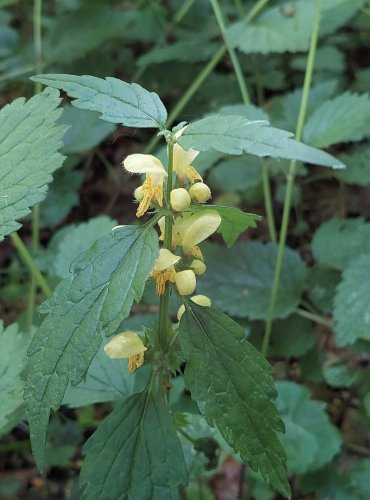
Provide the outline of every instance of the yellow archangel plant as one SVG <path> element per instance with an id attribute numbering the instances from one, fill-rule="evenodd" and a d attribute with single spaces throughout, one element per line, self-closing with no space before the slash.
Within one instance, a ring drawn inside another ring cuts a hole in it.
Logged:
<path id="1" fill-rule="evenodd" d="M 145 175 L 144 183 L 135 190 L 134 196 L 138 203 L 136 217 L 142 217 L 149 209 L 163 215 L 158 221 L 160 233 L 158 237 L 161 244 L 159 255 L 149 277 L 155 281 L 156 292 L 160 299 L 159 326 L 159 337 L 162 341 L 162 347 L 166 347 L 166 332 L 168 317 L 168 307 L 169 295 L 172 290 L 180 296 L 190 296 L 195 292 L 197 277 L 205 274 L 206 266 L 199 245 L 216 231 L 221 223 L 221 218 L 217 210 L 199 207 L 210 199 L 211 192 L 191 162 L 200 154 L 194 149 L 184 150 L 176 141 L 185 128 L 167 136 L 168 171 L 156 156 L 144 154 L 131 154 L 123 162 L 124 169 L 133 174 Z M 105 347 L 105 353 L 112 358 L 129 358 L 128 370 L 130 374 L 144 363 L 144 352 L 148 349 L 139 334 L 131 331 L 125 331 L 114 337 Z M 204 307 L 212 305 L 210 299 L 203 295 L 195 295 L 190 299 Z M 185 308 L 181 306 L 177 315 L 179 320 Z"/>

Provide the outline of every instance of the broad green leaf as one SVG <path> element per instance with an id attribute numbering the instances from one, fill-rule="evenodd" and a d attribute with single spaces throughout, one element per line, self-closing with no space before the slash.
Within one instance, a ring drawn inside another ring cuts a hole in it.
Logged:
<path id="1" fill-rule="evenodd" d="M 130 84 L 112 77 L 103 79 L 92 76 L 79 76 L 64 74 L 46 74 L 36 76 L 32 78 L 35 82 L 40 82 L 48 86 L 64 90 L 71 97 L 75 99 L 71 103 L 78 108 L 99 112 L 101 119 L 114 123 L 119 123 L 128 127 L 157 128 L 164 129 L 167 117 L 167 111 L 157 94 L 148 91 L 136 83 Z"/>
<path id="2" fill-rule="evenodd" d="M 360 498 L 353 494 L 353 489 L 351 492 L 350 479 L 348 471 L 342 470 L 336 470 L 335 464 L 333 463 L 328 466 L 316 471 L 308 473 L 300 478 L 300 487 L 303 494 L 314 494 L 314 497 L 321 500 L 327 499 L 334 500 L 360 500 Z"/>
<path id="3" fill-rule="evenodd" d="M 288 466 L 296 475 L 321 468 L 330 462 L 339 451 L 341 446 L 341 439 L 338 431 L 330 422 L 325 412 L 325 403 L 310 400 L 310 393 L 308 389 L 295 383 L 286 381 L 280 381 L 276 383 L 278 395 L 276 403 L 285 425 L 286 431 L 281 437 L 282 442 L 287 453 Z"/>
<path id="4" fill-rule="evenodd" d="M 369 301 L 370 285 L 370 252 L 353 258 L 344 272 L 342 282 L 338 285 L 336 295 L 334 301 L 334 311 L 336 342 L 338 346 L 342 346 L 352 344 L 358 339 L 370 340 L 370 305 Z"/>
<path id="5" fill-rule="evenodd" d="M 339 155 L 340 158 L 346 166 L 346 168 L 335 172 L 335 176 L 345 183 L 363 186 L 368 186 L 370 183 L 370 145 L 365 145 L 362 147 L 357 147 L 353 150 L 351 152 Z"/>
<path id="6" fill-rule="evenodd" d="M 346 92 L 323 104 L 310 116 L 305 125 L 303 133 L 303 139 L 306 143 L 319 148 L 323 148 L 341 142 L 358 141 L 370 135 L 368 124 L 370 117 L 370 97 L 366 94 L 353 94 Z"/>
<path id="7" fill-rule="evenodd" d="M 0 183 L 1 187 L 0 202 L 0 242 L 8 234 L 19 229 L 21 225 L 16 221 L 30 213 L 30 207 L 43 200 L 46 196 L 47 186 L 52 180 L 52 173 L 61 166 L 64 158 L 58 151 L 62 144 L 62 136 L 67 128 L 55 125 L 61 113 L 61 109 L 55 109 L 60 102 L 59 92 L 51 89 L 46 89 L 43 93 L 39 94 L 27 101 L 23 98 L 19 98 L 10 104 L 5 106 L 0 112 L 0 155 L 1 159 L 0 172 Z"/>
<path id="8" fill-rule="evenodd" d="M 343 363 L 337 363 L 332 365 L 324 366 L 323 373 L 326 383 L 332 387 L 339 388 L 349 388 L 354 385 L 358 378 L 359 373 L 350 368 L 347 364 Z"/>
<path id="9" fill-rule="evenodd" d="M 116 221 L 106 216 L 99 216 L 84 223 L 76 224 L 64 227 L 62 237 L 58 237 L 58 242 L 54 244 L 54 237 L 50 243 L 50 251 L 48 257 L 52 261 L 47 272 L 51 275 L 54 275 L 60 278 L 66 278 L 71 275 L 71 265 L 74 260 L 91 246 L 96 240 L 110 232 L 117 223 Z"/>
<path id="10" fill-rule="evenodd" d="M 362 217 L 350 219 L 343 219 L 333 218 L 321 225 L 314 235 L 312 243 L 312 249 L 314 257 L 318 262 L 327 266 L 333 269 L 344 270 L 351 259 L 363 253 L 370 252 L 370 223 L 365 222 Z"/>
<path id="11" fill-rule="evenodd" d="M 204 118 L 189 125 L 178 140 L 179 144 L 186 149 L 193 148 L 200 151 L 219 151 L 226 154 L 235 155 L 247 153 L 262 157 L 269 156 L 276 158 L 294 159 L 325 166 L 336 168 L 343 168 L 341 162 L 325 152 L 312 148 L 294 140 L 292 133 L 271 127 L 269 122 L 260 120 L 252 121 L 240 116 L 228 116 L 216 115 Z"/>
<path id="12" fill-rule="evenodd" d="M 243 156 L 228 158 L 222 161 L 212 168 L 207 179 L 207 180 L 212 187 L 215 187 L 223 192 L 230 192 L 243 191 L 247 189 L 254 188 L 260 185 L 262 181 L 261 166 L 261 161 L 259 158 L 248 155 L 243 155 Z"/>
<path id="13" fill-rule="evenodd" d="M 209 425 L 217 427 L 224 438 L 233 448 L 252 468 L 260 471 L 265 480 L 287 497 L 291 494 L 285 471 L 284 463 L 285 459 L 283 449 L 275 433 L 284 429 L 271 400 L 276 394 L 273 383 L 270 366 L 257 350 L 247 341 L 243 329 L 230 318 L 216 309 L 198 306 L 189 301 L 186 306 L 186 310 L 181 319 L 179 329 L 179 341 L 188 362 L 185 371 L 185 379 L 187 387 L 191 392 L 192 398 L 197 401 L 200 411 L 206 418 Z"/>
<path id="14" fill-rule="evenodd" d="M 258 107 L 251 104 L 246 105 L 244 104 L 236 104 L 232 105 L 228 105 L 224 106 L 218 110 L 217 114 L 227 115 L 227 116 L 231 115 L 235 115 L 242 116 L 248 119 L 253 121 L 258 120 L 264 120 L 269 121 L 269 116 L 267 112 L 261 108 Z"/>
<path id="15" fill-rule="evenodd" d="M 345 59 L 344 55 L 340 50 L 335 47 L 329 45 L 327 46 L 321 47 L 317 50 L 315 58 L 315 72 L 320 72 L 340 74 L 345 71 Z M 291 64 L 292 68 L 299 70 L 303 72 L 305 71 L 307 63 L 307 54 L 297 56 L 293 59 Z"/>
<path id="16" fill-rule="evenodd" d="M 97 240 L 92 247 L 77 258 L 72 265 L 72 278 L 67 278 L 59 284 L 50 300 L 43 304 L 41 311 L 47 315 L 34 337 L 29 350 L 30 366 L 25 394 L 31 439 L 36 463 L 42 468 L 45 436 L 50 410 L 59 408 L 69 383 L 78 384 L 84 377 L 101 343 L 103 336 L 112 334 L 124 318 L 128 317 L 133 301 L 141 298 L 146 280 L 153 266 L 158 253 L 158 238 L 156 232 L 151 227 L 144 229 L 133 226 L 125 226 Z"/>
<path id="17" fill-rule="evenodd" d="M 128 359 L 112 359 L 107 356 L 103 350 L 103 343 L 91 364 L 83 380 L 76 385 L 69 384 L 63 400 L 63 405 L 67 405 L 73 407 L 79 407 L 92 404 L 116 400 L 126 398 L 139 392 L 143 391 L 147 384 L 150 367 L 146 365 L 132 374 L 129 374 L 127 369 Z"/>
<path id="18" fill-rule="evenodd" d="M 31 339 L 31 334 L 26 334 L 19 332 L 17 324 L 13 324 L 4 329 L 0 320 L 0 392 L 1 396 L 0 419 L 0 435 L 9 432 L 16 423 L 22 418 L 24 411 L 23 391 L 24 387 L 24 382 L 22 375 L 26 365 L 26 357 L 27 349 Z"/>
<path id="19" fill-rule="evenodd" d="M 327 314 L 331 314 L 333 309 L 334 301 L 335 289 L 339 282 L 340 282 L 341 276 L 339 272 L 325 266 L 315 265 L 308 268 L 307 279 L 308 295 L 310 300 L 316 308 Z"/>
<path id="20" fill-rule="evenodd" d="M 315 12 L 315 2 L 303 0 L 299 0 L 293 4 L 273 7 L 267 10 L 252 23 L 238 22 L 231 26 L 227 31 L 227 38 L 232 47 L 237 48 L 246 54 L 255 53 L 267 54 L 272 52 L 283 53 L 288 52 L 306 51 L 308 48 Z"/>
<path id="21" fill-rule="evenodd" d="M 84 447 L 85 459 L 80 478 L 80 484 L 86 487 L 81 498 L 85 500 L 106 499 L 175 500 L 179 498 L 178 487 L 187 483 L 187 475 L 183 453 L 166 404 L 148 388 L 145 392 L 132 396 L 117 406 L 113 412 L 103 422 Z"/>
<path id="22" fill-rule="evenodd" d="M 253 319 L 266 319 L 270 298 L 277 252 L 277 246 L 269 243 L 265 245 L 259 242 L 241 242 L 229 249 L 224 248 L 218 245 L 210 244 L 204 247 L 205 262 L 207 266 L 207 272 L 197 283 L 199 292 L 210 296 L 217 307 L 230 314 L 237 317 Z M 286 247 L 284 258 L 279 291 L 275 311 L 275 318 L 285 318 L 294 311 L 300 302 L 304 284 L 305 274 L 305 266 L 298 254 Z"/>
<path id="23" fill-rule="evenodd" d="M 100 144 L 115 128 L 113 124 L 100 120 L 98 114 L 73 107 L 68 105 L 63 108 L 63 113 L 58 121 L 61 124 L 69 125 L 70 127 L 63 139 L 63 153 L 68 154 L 83 153 Z"/>
<path id="24" fill-rule="evenodd" d="M 219 45 L 205 40 L 200 40 L 197 36 L 197 40 L 183 41 L 176 42 L 163 47 L 156 47 L 149 51 L 139 58 L 137 62 L 138 66 L 143 67 L 153 63 L 160 63 L 172 61 L 180 62 L 192 62 L 192 63 L 204 61 L 208 61 L 217 49 Z"/>

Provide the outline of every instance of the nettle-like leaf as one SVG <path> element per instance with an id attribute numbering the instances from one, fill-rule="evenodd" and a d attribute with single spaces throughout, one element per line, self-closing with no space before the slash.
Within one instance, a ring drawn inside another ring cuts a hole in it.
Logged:
<path id="1" fill-rule="evenodd" d="M 15 424 L 22 418 L 24 411 L 23 391 L 24 385 L 24 381 L 22 375 L 26 365 L 26 352 L 33 335 L 19 332 L 18 325 L 15 323 L 4 329 L 0 320 L 0 392 L 1 396 L 0 417 L 0 435 L 10 431 Z"/>
<path id="2" fill-rule="evenodd" d="M 62 137 L 67 127 L 56 125 L 62 110 L 56 109 L 60 102 L 59 92 L 48 88 L 42 93 L 37 95 L 27 101 L 23 98 L 18 99 L 3 108 L 0 112 L 0 155 L 1 159 L 0 170 L 0 242 L 8 234 L 17 230 L 22 226 L 16 221 L 28 215 L 31 207 L 46 198 L 47 186 L 52 180 L 52 173 L 62 165 L 64 157 L 57 151 L 62 145 Z"/>
<path id="3" fill-rule="evenodd" d="M 252 23 L 238 22 L 231 26 L 227 32 L 227 38 L 232 47 L 237 48 L 246 54 L 255 53 L 260 53 L 265 54 L 273 52 L 281 53 L 288 52 L 307 51 L 315 13 L 315 3 L 304 0 L 295 2 L 292 6 L 277 6 L 267 10 Z M 293 8 L 293 12 L 289 11 Z"/>
<path id="4" fill-rule="evenodd" d="M 163 47 L 156 47 L 146 53 L 138 59 L 137 63 L 139 67 L 144 67 L 153 63 L 161 63 L 173 61 L 180 62 L 192 62 L 192 63 L 204 61 L 208 61 L 212 56 L 218 47 L 219 44 L 205 40 L 203 40 L 201 44 L 198 36 L 196 40 L 179 41 Z"/>
<path id="5" fill-rule="evenodd" d="M 337 345 L 342 346 L 352 344 L 358 339 L 370 340 L 370 306 L 369 302 L 370 276 L 370 253 L 363 254 L 353 258 L 344 272 L 342 282 L 338 285 L 334 303 L 334 312 L 336 339 Z"/>
<path id="6" fill-rule="evenodd" d="M 157 94 L 148 91 L 136 83 L 130 84 L 112 77 L 104 79 L 86 75 L 82 76 L 63 74 L 47 74 L 36 76 L 32 78 L 35 82 L 40 82 L 48 86 L 64 90 L 71 97 L 75 99 L 71 102 L 75 107 L 101 113 L 100 118 L 109 122 L 122 124 L 129 127 L 152 128 L 164 129 L 167 118 L 167 111 Z"/>
<path id="7" fill-rule="evenodd" d="M 286 496 L 290 497 L 290 490 L 284 467 L 285 458 L 284 451 L 274 431 L 283 431 L 284 427 L 271 400 L 276 396 L 270 366 L 257 350 L 247 341 L 243 329 L 229 317 L 216 309 L 198 306 L 189 301 L 180 322 L 179 331 L 179 341 L 188 362 L 185 371 L 185 380 L 187 386 L 209 425 L 217 427 L 224 438 L 245 461 L 254 469 L 258 469 L 266 480 L 274 487 Z"/>
<path id="8" fill-rule="evenodd" d="M 322 104 L 308 119 L 304 127 L 303 136 L 304 141 L 311 145 L 319 148 L 323 148 L 339 142 L 359 141 L 370 134 L 368 123 L 370 119 L 370 97 L 366 94 L 353 94 L 346 92 Z"/>
<path id="9" fill-rule="evenodd" d="M 186 149 L 193 148 L 200 151 L 219 151 L 226 154 L 235 155 L 247 153 L 262 157 L 267 156 L 277 158 L 294 159 L 306 162 L 336 168 L 342 168 L 343 164 L 338 160 L 327 153 L 295 141 L 292 133 L 271 127 L 268 121 L 260 120 L 252 121 L 240 116 L 229 116 L 215 115 L 204 118 L 189 125 L 178 139 L 179 144 Z"/>
<path id="10" fill-rule="evenodd" d="M 278 391 L 278 397 L 276 403 L 285 425 L 285 433 L 281 438 L 288 456 L 288 466 L 296 475 L 321 468 L 330 462 L 336 454 L 340 451 L 341 443 L 340 435 L 336 428 L 331 424 L 325 412 L 325 403 L 310 400 L 310 393 L 306 388 L 292 382 L 280 381 L 276 383 Z"/>
<path id="11" fill-rule="evenodd" d="M 99 239 L 91 247 L 74 261 L 72 268 L 73 279 L 67 278 L 58 285 L 52 298 L 43 305 L 41 311 L 48 314 L 36 334 L 29 349 L 30 367 L 25 394 L 31 439 L 36 462 L 42 468 L 46 429 L 51 409 L 57 410 L 62 402 L 69 382 L 76 385 L 83 379 L 102 341 L 103 335 L 112 335 L 124 318 L 128 317 L 133 301 L 141 298 L 146 280 L 158 255 L 158 236 L 152 227 L 142 228 L 131 226 L 125 226 L 112 233 Z"/>
<path id="12" fill-rule="evenodd" d="M 341 161 L 346 165 L 345 169 L 336 171 L 335 176 L 345 183 L 363 186 L 368 186 L 370 183 L 370 145 L 365 145 L 362 147 L 358 146 L 349 152 L 341 155 L 340 156 Z"/>
<path id="13" fill-rule="evenodd" d="M 214 304 L 224 311 L 234 316 L 252 319 L 267 319 L 267 314 L 270 298 L 277 252 L 277 245 L 269 243 L 265 245 L 259 242 L 239 242 L 233 248 L 227 249 L 215 244 L 204 245 L 205 260 L 207 265 L 207 272 L 198 282 L 198 288 L 200 292 L 210 296 Z M 285 252 L 278 296 L 275 311 L 275 318 L 285 318 L 295 310 L 300 301 L 304 286 L 305 272 L 305 266 L 298 253 L 286 247 Z"/>
<path id="14" fill-rule="evenodd" d="M 351 259 L 363 253 L 370 252 L 370 224 L 366 222 L 361 216 L 357 218 L 347 219 L 332 218 L 320 226 L 313 237 L 312 246 L 313 255 L 317 261 L 333 269 L 344 270 Z"/>
<path id="15" fill-rule="evenodd" d="M 187 484 L 187 473 L 182 449 L 166 403 L 149 388 L 144 392 L 133 396 L 116 406 L 115 410 L 104 421 L 86 444 L 83 450 L 86 456 L 81 473 L 81 484 L 86 487 L 81 499 L 90 500 L 99 498 L 161 500 L 175 500 L 179 498 L 178 486 Z"/>

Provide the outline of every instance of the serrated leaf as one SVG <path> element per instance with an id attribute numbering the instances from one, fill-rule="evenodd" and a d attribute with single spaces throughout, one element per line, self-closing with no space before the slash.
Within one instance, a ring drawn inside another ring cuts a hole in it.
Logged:
<path id="1" fill-rule="evenodd" d="M 277 246 L 270 243 L 265 245 L 259 242 L 241 242 L 234 245 L 230 250 L 214 244 L 210 244 L 204 247 L 205 262 L 207 266 L 207 272 L 197 283 L 199 291 L 211 297 L 214 304 L 225 312 L 237 317 L 247 317 L 251 319 L 267 319 L 267 314 L 270 298 L 277 252 Z M 304 284 L 305 272 L 305 267 L 299 255 L 291 249 L 286 247 L 275 314 L 275 318 L 285 318 L 294 311 L 300 302 Z"/>
<path id="2" fill-rule="evenodd" d="M 84 110 L 71 106 L 64 106 L 62 115 L 59 120 L 60 124 L 70 125 L 70 127 L 63 139 L 63 153 L 70 154 L 83 153 L 100 144 L 115 128 L 113 124 L 100 120 L 98 114 Z"/>
<path id="3" fill-rule="evenodd" d="M 148 381 L 150 366 L 146 365 L 132 374 L 129 374 L 127 369 L 128 359 L 113 359 L 108 357 L 102 348 L 107 342 L 103 342 L 92 362 L 84 379 L 76 385 L 69 384 L 66 391 L 62 404 L 72 407 L 79 407 L 93 404 L 118 400 L 131 396 L 144 390 Z"/>
<path id="4" fill-rule="evenodd" d="M 370 97 L 366 94 L 353 94 L 346 92 L 322 104 L 308 119 L 305 125 L 303 133 L 303 139 L 306 143 L 319 148 L 323 148 L 340 142 L 359 141 L 370 134 L 368 124 L 370 117 Z"/>
<path id="5" fill-rule="evenodd" d="M 321 311 L 327 314 L 331 314 L 333 309 L 333 302 L 335 293 L 335 289 L 339 282 L 341 277 L 339 272 L 325 266 L 317 265 L 308 268 L 307 280 L 308 294 L 310 300 L 313 304 L 316 307 Z"/>
<path id="6" fill-rule="evenodd" d="M 312 243 L 312 249 L 315 259 L 319 262 L 333 269 L 344 270 L 351 259 L 363 253 L 370 252 L 370 223 L 365 222 L 364 218 L 360 217 L 349 219 L 341 219 L 334 217 L 320 226 L 314 235 Z"/>
<path id="7" fill-rule="evenodd" d="M 219 151 L 226 154 L 235 155 L 247 153 L 262 157 L 269 156 L 276 158 L 294 159 L 325 166 L 336 168 L 343 168 L 341 162 L 325 152 L 312 148 L 294 140 L 292 133 L 271 127 L 269 122 L 260 120 L 252 121 L 240 116 L 230 116 L 214 115 L 202 119 L 189 125 L 178 139 L 179 144 L 186 149 L 194 148 L 199 151 Z"/>
<path id="8" fill-rule="evenodd" d="M 353 258 L 344 272 L 342 282 L 338 285 L 334 303 L 334 311 L 336 342 L 338 346 L 342 346 L 352 344 L 358 339 L 370 340 L 370 306 L 368 298 L 370 292 L 369 288 L 370 278 L 370 252 Z"/>
<path id="9" fill-rule="evenodd" d="M 37 95 L 27 101 L 23 98 L 17 99 L 0 111 L 0 154 L 1 158 L 0 173 L 1 192 L 0 197 L 0 242 L 6 235 L 19 229 L 21 225 L 16 221 L 30 213 L 30 207 L 43 200 L 46 196 L 47 186 L 52 180 L 52 173 L 62 165 L 64 158 L 58 151 L 62 144 L 61 140 L 66 128 L 55 124 L 61 113 L 61 109 L 56 109 L 60 102 L 59 91 L 47 89 L 42 93 Z"/>
<path id="10" fill-rule="evenodd" d="M 228 158 L 222 161 L 212 168 L 207 179 L 210 185 L 224 192 L 238 192 L 253 188 L 255 188 L 260 185 L 262 181 L 261 168 L 261 161 L 259 158 L 249 155 L 243 155 L 243 156 Z"/>
<path id="11" fill-rule="evenodd" d="M 146 53 L 138 59 L 137 63 L 139 67 L 144 67 L 153 63 L 162 63 L 171 61 L 182 62 L 192 62 L 192 63 L 204 61 L 208 61 L 212 56 L 218 47 L 218 44 L 203 40 L 201 43 L 197 36 L 197 40 L 183 41 L 179 41 L 163 47 L 156 47 Z"/>
<path id="12" fill-rule="evenodd" d="M 286 427 L 286 433 L 280 437 L 288 456 L 288 466 L 296 475 L 321 468 L 330 462 L 339 451 L 341 446 L 341 439 L 338 431 L 330 422 L 325 412 L 325 403 L 310 400 L 310 392 L 304 387 L 292 382 L 280 381 L 275 384 L 279 392 L 276 403 Z M 300 448 L 300 439 L 304 439 L 305 449 Z"/>
<path id="13" fill-rule="evenodd" d="M 335 172 L 335 176 L 345 183 L 363 186 L 368 186 L 370 183 L 370 145 L 365 145 L 362 147 L 357 147 L 349 153 L 339 155 L 340 160 L 346 165 L 346 168 Z"/>
<path id="14" fill-rule="evenodd" d="M 124 226 L 113 233 L 102 237 L 74 261 L 72 268 L 73 277 L 63 280 L 56 289 L 52 298 L 42 305 L 42 312 L 48 314 L 36 334 L 29 349 L 30 367 L 25 394 L 31 439 L 36 463 L 42 467 L 46 429 L 51 409 L 57 410 L 61 404 L 69 382 L 76 384 L 81 382 L 101 344 L 103 336 L 112 334 L 124 318 L 128 316 L 133 301 L 141 298 L 146 280 L 158 255 L 158 236 L 152 227 L 144 229 L 133 226 Z"/>
<path id="15" fill-rule="evenodd" d="M 101 119 L 114 123 L 118 123 L 130 127 L 153 128 L 165 129 L 167 117 L 167 112 L 162 102 L 156 93 L 150 92 L 137 84 L 130 84 L 118 79 L 111 77 L 104 79 L 86 75 L 82 76 L 63 74 L 46 74 L 36 76 L 32 78 L 35 82 L 39 82 L 51 87 L 62 89 L 73 99 L 72 104 L 78 108 L 99 112 Z"/>
<path id="16" fill-rule="evenodd" d="M 131 397 L 119 405 L 99 427 L 84 447 L 85 459 L 80 478 L 81 485 L 86 485 L 81 499 L 90 500 L 100 498 L 156 500 L 175 500 L 179 498 L 178 485 L 187 483 L 187 474 L 182 449 L 167 407 L 163 400 L 153 394 L 152 389 Z"/>
<path id="17" fill-rule="evenodd" d="M 231 319 L 216 309 L 198 306 L 189 301 L 180 322 L 179 331 L 179 341 L 188 362 L 185 371 L 185 380 L 187 386 L 209 425 L 217 427 L 224 438 L 245 461 L 254 469 L 258 469 L 266 480 L 287 497 L 291 494 L 285 471 L 284 463 L 285 459 L 284 452 L 274 430 L 283 431 L 282 423 L 278 417 L 276 409 L 271 401 L 275 394 L 270 366 L 257 350 L 246 339 L 243 329 Z"/>
<path id="18" fill-rule="evenodd" d="M 272 52 L 283 53 L 288 52 L 306 51 L 308 48 L 315 12 L 315 5 L 313 2 L 301 1 L 297 0 L 291 7 L 287 4 L 284 6 L 277 6 L 267 10 L 252 23 L 238 22 L 228 28 L 227 33 L 227 38 L 232 47 L 237 48 L 246 54 L 255 53 L 267 54 Z"/>
<path id="19" fill-rule="evenodd" d="M 31 340 L 32 335 L 19 332 L 17 324 L 13 324 L 4 329 L 2 321 L 0 321 L 0 392 L 1 396 L 0 419 L 0 435 L 10 431 L 15 424 L 21 419 L 24 411 L 23 391 L 24 387 L 24 381 L 22 377 L 22 373 L 26 365 L 26 355 L 28 346 Z"/>

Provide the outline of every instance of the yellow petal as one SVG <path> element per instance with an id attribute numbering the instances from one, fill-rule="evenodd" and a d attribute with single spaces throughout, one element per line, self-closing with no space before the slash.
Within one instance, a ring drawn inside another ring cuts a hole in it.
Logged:
<path id="1" fill-rule="evenodd" d="M 199 151 L 192 149 L 186 150 L 179 145 L 180 144 L 175 143 L 173 151 L 173 166 L 174 170 L 177 174 L 181 181 L 185 176 L 185 169 L 192 164 L 193 160 L 199 155 Z M 175 135 L 176 140 L 181 135 L 187 127 L 184 127 L 178 131 Z"/>
<path id="2" fill-rule="evenodd" d="M 217 211 L 210 209 L 191 215 L 185 222 L 183 229 L 180 228 L 180 234 L 182 238 L 182 244 L 183 250 L 186 255 L 191 255 L 193 246 L 194 247 L 206 239 L 215 232 L 221 223 L 221 217 Z"/>
<path id="3" fill-rule="evenodd" d="M 171 191 L 170 196 L 170 203 L 172 210 L 176 211 L 177 212 L 181 212 L 185 210 L 190 206 L 191 200 L 189 195 L 186 189 L 182 188 L 176 188 Z"/>
<path id="4" fill-rule="evenodd" d="M 185 270 L 179 272 L 175 274 L 175 283 L 178 291 L 180 295 L 191 295 L 194 291 L 196 287 L 196 278 L 194 272 L 191 270 Z"/>
<path id="5" fill-rule="evenodd" d="M 131 173 L 144 174 L 150 175 L 151 174 L 163 179 L 167 174 L 160 160 L 155 157 L 155 156 L 143 154 L 131 154 L 123 161 L 123 165 L 126 170 Z"/>
<path id="6" fill-rule="evenodd" d="M 111 358 L 129 358 L 133 356 L 137 355 L 147 350 L 139 336 L 135 332 L 131 331 L 126 331 L 115 336 L 105 345 L 104 350 L 107 355 Z"/>
<path id="7" fill-rule="evenodd" d="M 180 256 L 175 255 L 170 251 L 167 249 L 160 249 L 158 258 L 155 262 L 154 269 L 157 271 L 162 271 L 177 263 L 180 259 Z"/>
<path id="8" fill-rule="evenodd" d="M 208 296 L 202 295 L 196 295 L 190 298 L 195 303 L 199 305 L 207 307 L 211 306 L 211 301 Z M 182 316 L 185 311 L 185 306 L 183 305 L 182 304 L 178 310 L 177 315 L 178 320 L 179 322 Z"/>

